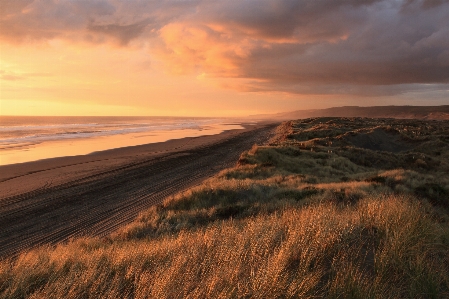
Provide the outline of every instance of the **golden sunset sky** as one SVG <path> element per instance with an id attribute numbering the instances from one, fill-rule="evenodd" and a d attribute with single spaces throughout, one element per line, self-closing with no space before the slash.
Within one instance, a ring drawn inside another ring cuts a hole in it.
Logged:
<path id="1" fill-rule="evenodd" d="M 449 1 L 443 0 L 239 0 L 170 0 L 0 0 L 0 115 L 150 115 L 235 116 L 349 105 L 369 106 L 376 105 L 449 105 Z"/>

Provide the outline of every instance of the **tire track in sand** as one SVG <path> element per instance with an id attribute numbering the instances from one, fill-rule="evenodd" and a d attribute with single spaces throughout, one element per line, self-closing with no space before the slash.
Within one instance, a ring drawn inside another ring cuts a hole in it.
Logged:
<path id="1" fill-rule="evenodd" d="M 86 236 L 105 236 L 133 220 L 139 213 L 155 204 L 162 202 L 166 197 L 193 186 L 223 169 L 234 165 L 241 153 L 256 143 L 260 144 L 266 141 L 275 125 L 272 125 L 241 133 L 224 140 L 187 151 L 181 151 L 137 162 L 56 186 L 49 185 L 34 191 L 0 200 L 0 258 L 16 256 L 20 251 L 46 244 L 56 244 L 75 237 Z"/>

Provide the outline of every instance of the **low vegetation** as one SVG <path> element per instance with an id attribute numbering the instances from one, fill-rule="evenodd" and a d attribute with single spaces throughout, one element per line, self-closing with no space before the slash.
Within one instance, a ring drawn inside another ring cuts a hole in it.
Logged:
<path id="1" fill-rule="evenodd" d="M 405 120 L 345 118 L 316 118 L 287 122 L 281 125 L 275 137 L 265 146 L 256 145 L 249 151 L 242 154 L 236 167 L 226 170 L 199 186 L 167 199 L 164 203 L 142 213 L 134 222 L 104 239 L 84 238 L 54 247 L 40 248 L 0 262 L 0 298 L 449 298 L 449 122 Z"/>

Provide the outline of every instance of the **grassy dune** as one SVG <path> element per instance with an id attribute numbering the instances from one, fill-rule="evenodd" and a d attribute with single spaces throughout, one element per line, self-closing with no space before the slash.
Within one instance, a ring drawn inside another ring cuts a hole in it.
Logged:
<path id="1" fill-rule="evenodd" d="M 171 198 L 143 213 L 130 225 L 105 239 L 81 239 L 53 248 L 42 248 L 24 253 L 16 259 L 0 261 L 0 298 L 404 298 L 449 298 L 449 122 L 329 118 L 318 118 L 283 123 L 269 145 L 257 146 L 242 154 L 236 167 L 228 169 L 201 185 Z"/>

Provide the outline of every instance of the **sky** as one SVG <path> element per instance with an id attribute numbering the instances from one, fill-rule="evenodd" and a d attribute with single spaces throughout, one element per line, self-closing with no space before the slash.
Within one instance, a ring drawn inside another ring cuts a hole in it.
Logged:
<path id="1" fill-rule="evenodd" d="M 177 0 L 0 0 L 0 115 L 157 115 L 196 116 L 238 116 L 353 105 L 364 106 L 387 105 L 449 105 L 449 0 Z"/>

